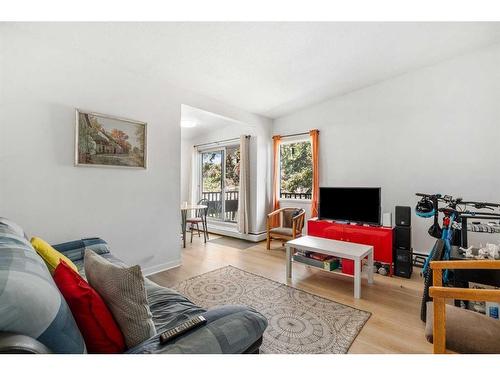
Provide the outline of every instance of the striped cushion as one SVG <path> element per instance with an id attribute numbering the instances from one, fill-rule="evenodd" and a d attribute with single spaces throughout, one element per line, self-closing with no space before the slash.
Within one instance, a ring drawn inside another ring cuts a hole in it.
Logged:
<path id="1" fill-rule="evenodd" d="M 36 253 L 29 242 L 17 228 L 4 222 L 0 222 L 0 331 L 27 335 L 40 341 L 55 353 L 85 353 L 85 344 L 71 313 L 65 301 L 54 282 L 44 262 Z"/>
<path id="2" fill-rule="evenodd" d="M 109 247 L 105 241 L 100 238 L 84 238 L 86 239 L 77 240 L 63 243 L 55 245 L 52 245 L 53 248 L 60 252 L 76 264 L 77 261 L 83 261 L 85 252 L 85 248 L 91 250 L 97 254 L 101 255 L 110 253 Z"/>

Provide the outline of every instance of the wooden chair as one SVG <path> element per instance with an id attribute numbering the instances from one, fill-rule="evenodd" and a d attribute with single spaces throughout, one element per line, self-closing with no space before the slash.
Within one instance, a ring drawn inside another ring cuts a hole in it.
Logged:
<path id="1" fill-rule="evenodd" d="M 500 260 L 465 260 L 463 261 L 432 261 L 430 265 L 433 272 L 433 286 L 429 288 L 430 295 L 433 299 L 433 325 L 432 329 L 433 351 L 436 355 L 446 353 L 447 338 L 453 337 L 456 343 L 452 350 L 463 352 L 497 352 L 500 348 L 499 342 L 500 322 L 472 311 L 464 310 L 454 306 L 446 305 L 446 299 L 452 299 L 480 301 L 500 302 L 500 289 L 477 289 L 446 287 L 442 287 L 442 273 L 444 269 L 483 269 L 500 270 Z M 455 331 L 447 333 L 447 312 L 450 321 L 448 329 Z M 474 340 L 482 340 L 482 342 L 474 347 Z M 491 334 L 491 340 L 484 337 Z"/>
<path id="2" fill-rule="evenodd" d="M 276 210 L 267 215 L 267 249 L 270 250 L 271 239 L 281 240 L 283 243 L 301 236 L 305 219 L 305 210 L 298 208 L 291 208 L 287 207 Z M 273 226 L 273 222 L 279 214 L 278 226 Z"/>
<path id="3" fill-rule="evenodd" d="M 206 199 L 200 199 L 197 204 L 200 205 L 204 205 L 208 208 L 196 210 L 195 216 L 186 220 L 186 222 L 190 227 L 191 236 L 190 241 L 192 244 L 193 233 L 195 229 L 195 225 L 199 238 L 200 236 L 200 231 L 199 224 L 202 224 L 202 228 L 204 236 L 204 242 L 207 242 L 209 239 L 207 224 L 207 217 L 209 201 Z"/>

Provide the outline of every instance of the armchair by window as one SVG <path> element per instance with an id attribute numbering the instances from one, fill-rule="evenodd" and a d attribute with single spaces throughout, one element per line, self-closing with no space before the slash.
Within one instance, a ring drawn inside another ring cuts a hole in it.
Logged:
<path id="1" fill-rule="evenodd" d="M 271 240 L 275 239 L 279 240 L 283 243 L 301 236 L 304 225 L 305 217 L 305 210 L 298 208 L 281 208 L 274 211 L 267 215 L 267 249 L 270 250 Z M 278 223 L 277 227 L 274 223 Z"/>

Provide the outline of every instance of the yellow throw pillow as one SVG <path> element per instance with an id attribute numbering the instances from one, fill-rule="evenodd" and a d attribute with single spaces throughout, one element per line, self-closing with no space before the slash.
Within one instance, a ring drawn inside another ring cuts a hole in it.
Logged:
<path id="1" fill-rule="evenodd" d="M 42 239 L 34 236 L 31 240 L 31 244 L 39 255 L 40 255 L 47 265 L 52 275 L 55 269 L 61 261 L 59 260 L 64 260 L 70 268 L 71 267 L 75 272 L 79 272 L 77 268 L 72 261 L 52 247 L 52 246 Z"/>

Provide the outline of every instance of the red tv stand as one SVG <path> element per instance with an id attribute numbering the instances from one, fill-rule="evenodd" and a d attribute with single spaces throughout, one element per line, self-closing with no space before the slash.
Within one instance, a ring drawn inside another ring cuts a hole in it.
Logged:
<path id="1" fill-rule="evenodd" d="M 374 246 L 374 260 L 380 262 L 389 264 L 390 268 L 391 277 L 393 273 L 393 228 L 375 226 L 355 225 L 340 223 L 328 220 L 321 220 L 313 218 L 308 221 L 308 235 L 343 241 Z M 354 265 L 352 260 L 342 259 L 342 272 L 353 275 L 354 271 Z"/>

